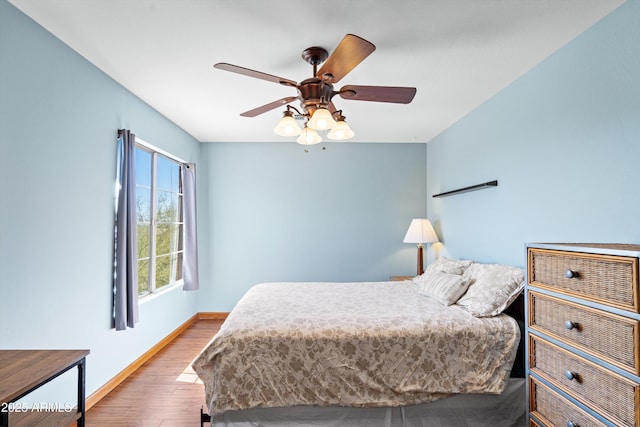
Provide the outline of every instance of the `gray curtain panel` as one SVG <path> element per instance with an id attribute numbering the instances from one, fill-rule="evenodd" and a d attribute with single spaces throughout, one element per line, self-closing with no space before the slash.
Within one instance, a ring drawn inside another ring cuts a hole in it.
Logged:
<path id="1" fill-rule="evenodd" d="M 124 330 L 128 327 L 133 328 L 138 320 L 138 281 L 137 258 L 137 230 L 135 180 L 135 135 L 128 130 L 123 129 L 118 131 L 117 168 L 117 180 L 118 184 L 115 213 L 116 222 L 115 227 L 114 268 L 114 306 L 113 310 L 114 324 L 116 330 Z"/>
<path id="2" fill-rule="evenodd" d="M 196 195 L 196 175 L 195 164 L 183 164 L 181 171 L 182 175 L 183 193 L 184 231 L 184 239 L 183 290 L 195 290 L 199 289 L 198 261 L 197 234 Z"/>

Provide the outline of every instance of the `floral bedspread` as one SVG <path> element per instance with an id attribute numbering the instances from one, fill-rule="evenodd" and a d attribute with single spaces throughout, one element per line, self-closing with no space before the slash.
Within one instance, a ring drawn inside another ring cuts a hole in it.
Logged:
<path id="1" fill-rule="evenodd" d="M 436 400 L 455 393 L 500 393 L 506 385 L 518 346 L 520 333 L 516 320 L 504 315 L 488 318 L 476 318 L 456 306 L 447 307 L 418 293 L 413 282 L 319 283 L 263 283 L 250 289 L 231 312 L 219 331 L 193 362 L 192 366 L 205 385 L 206 400 L 211 414 L 254 407 L 279 407 L 299 405 L 368 407 L 409 405 Z"/>

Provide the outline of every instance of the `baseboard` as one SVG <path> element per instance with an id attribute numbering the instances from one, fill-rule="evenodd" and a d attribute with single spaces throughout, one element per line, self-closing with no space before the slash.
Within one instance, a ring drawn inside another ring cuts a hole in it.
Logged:
<path id="1" fill-rule="evenodd" d="M 200 312 L 197 314 L 199 321 L 200 319 L 211 320 L 225 320 L 227 317 L 229 313 L 225 312 Z"/>
<path id="2" fill-rule="evenodd" d="M 103 398 L 131 375 L 141 366 L 155 355 L 184 331 L 194 323 L 199 320 L 223 320 L 227 318 L 228 313 L 216 312 L 198 312 L 146 352 L 96 391 L 86 398 L 85 405 L 86 410 L 97 404 Z"/>

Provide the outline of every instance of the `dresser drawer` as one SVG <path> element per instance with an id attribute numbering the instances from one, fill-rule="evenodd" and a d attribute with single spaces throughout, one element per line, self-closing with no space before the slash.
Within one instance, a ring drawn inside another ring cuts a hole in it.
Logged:
<path id="1" fill-rule="evenodd" d="M 547 341 L 541 338 L 529 336 L 530 352 L 530 369 L 537 374 L 574 397 L 588 407 L 592 408 L 617 424 L 623 426 L 634 426 L 639 425 L 640 418 L 634 409 L 634 405 L 639 395 L 639 386 L 634 382 L 605 369 Z"/>
<path id="2" fill-rule="evenodd" d="M 638 297 L 638 258 L 632 257 L 557 251 L 553 250 L 528 248 L 528 267 L 529 283 L 536 286 L 572 295 L 589 300 L 640 313 Z"/>
<path id="3" fill-rule="evenodd" d="M 530 412 L 534 415 L 546 426 L 564 427 L 572 423 L 577 426 L 584 427 L 605 427 L 606 425 L 593 417 L 544 385 L 538 382 L 534 379 L 530 377 Z"/>
<path id="4" fill-rule="evenodd" d="M 529 291 L 529 308 L 528 319 L 529 327 L 549 335 L 596 357 L 604 360 L 636 375 L 640 374 L 637 357 L 638 335 L 639 322 L 633 319 L 609 313 L 552 297 Z"/>

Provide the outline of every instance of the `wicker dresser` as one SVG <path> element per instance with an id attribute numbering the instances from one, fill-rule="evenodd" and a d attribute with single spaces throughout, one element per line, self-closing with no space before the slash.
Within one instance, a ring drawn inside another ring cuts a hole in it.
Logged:
<path id="1" fill-rule="evenodd" d="M 614 244 L 526 244 L 527 284 L 526 289 L 528 398 L 530 426 L 586 427 L 591 426 L 640 426 L 640 312 L 638 276 L 640 245 Z"/>

